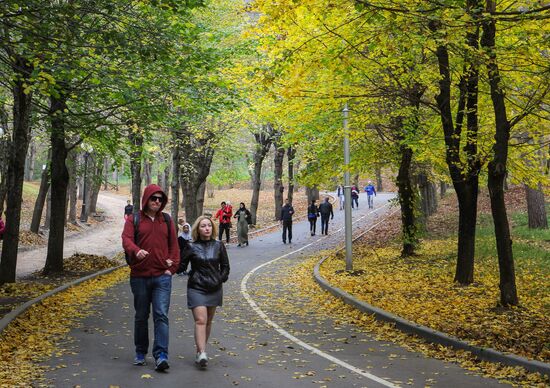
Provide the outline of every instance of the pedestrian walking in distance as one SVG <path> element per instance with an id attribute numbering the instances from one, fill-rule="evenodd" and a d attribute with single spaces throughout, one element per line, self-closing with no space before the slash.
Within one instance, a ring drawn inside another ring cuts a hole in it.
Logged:
<path id="1" fill-rule="evenodd" d="M 162 212 L 167 202 L 167 197 L 160 187 L 154 184 L 145 187 L 141 203 L 141 211 L 130 217 L 126 220 L 122 235 L 122 244 L 128 258 L 130 269 L 130 284 L 134 299 L 135 316 L 134 323 L 135 365 L 146 365 L 146 356 L 148 352 L 149 344 L 148 323 L 151 306 L 153 311 L 154 333 L 154 341 L 152 351 L 157 371 L 163 371 L 169 368 L 168 359 L 169 329 L 169 322 L 168 315 L 171 295 L 172 275 L 178 270 L 180 262 L 180 256 L 175 226 L 168 214 Z"/>
<path id="2" fill-rule="evenodd" d="M 333 206 L 330 202 L 328 197 L 324 197 L 324 202 L 319 205 L 319 212 L 321 216 L 321 222 L 322 234 L 327 235 L 328 233 L 329 218 L 334 219 Z"/>
<path id="3" fill-rule="evenodd" d="M 307 211 L 307 215 L 310 225 L 310 233 L 313 237 L 316 233 L 316 224 L 319 212 L 318 208 L 316 204 L 316 200 L 312 200 L 310 205 L 308 207 Z"/>
<path id="4" fill-rule="evenodd" d="M 281 222 L 283 230 L 282 233 L 282 239 L 284 244 L 286 244 L 287 238 L 290 244 L 292 240 L 292 217 L 294 213 L 294 210 L 291 204 L 289 199 L 287 198 L 284 205 L 281 210 Z"/>
<path id="5" fill-rule="evenodd" d="M 337 188 L 337 195 L 339 202 L 339 210 L 343 210 L 344 206 L 345 197 L 344 194 L 344 189 L 342 185 L 338 185 Z"/>
<path id="6" fill-rule="evenodd" d="M 372 181 L 368 181 L 368 185 L 367 186 L 366 185 L 364 190 L 367 194 L 368 201 L 368 205 L 369 209 L 373 209 L 373 197 L 376 196 L 376 191 L 374 186 L 372 183 Z"/>
<path id="7" fill-rule="evenodd" d="M 251 214 L 249 210 L 248 210 L 242 201 L 239 208 L 235 213 L 233 217 L 237 219 L 237 224 L 238 246 L 240 247 L 245 245 L 247 246 L 249 245 L 248 238 L 248 227 L 251 222 Z"/>
<path id="8" fill-rule="evenodd" d="M 356 186 L 352 186 L 351 191 L 351 201 L 352 209 L 356 207 L 358 208 L 359 191 L 358 190 Z"/>
<path id="9" fill-rule="evenodd" d="M 187 305 L 192 312 L 195 324 L 194 334 L 195 338 L 196 354 L 195 361 L 197 365 L 203 368 L 207 366 L 208 360 L 206 349 L 212 326 L 212 321 L 218 306 L 222 306 L 223 300 L 223 283 L 227 281 L 230 270 L 228 255 L 224 243 L 215 239 L 216 231 L 215 224 L 208 216 L 200 216 L 195 222 L 192 228 L 192 241 L 182 253 L 180 270 L 185 272 L 190 262 L 191 266 L 187 287 Z"/>
<path id="10" fill-rule="evenodd" d="M 230 239 L 230 231 L 231 225 L 232 209 L 231 205 L 229 205 L 224 201 L 220 204 L 220 208 L 216 213 L 214 218 L 219 220 L 219 232 L 218 239 L 221 241 L 223 238 L 224 231 L 226 235 L 226 243 L 229 243 Z"/>
<path id="11" fill-rule="evenodd" d="M 124 209 L 124 219 L 127 220 L 129 216 L 131 216 L 133 212 L 133 204 L 132 206 L 130 199 L 129 201 L 128 199 L 127 204 Z"/>

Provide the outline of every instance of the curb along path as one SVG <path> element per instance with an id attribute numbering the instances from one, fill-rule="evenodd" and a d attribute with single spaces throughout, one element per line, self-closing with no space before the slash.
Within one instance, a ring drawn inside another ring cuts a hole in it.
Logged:
<path id="1" fill-rule="evenodd" d="M 356 298 L 343 290 L 330 284 L 320 273 L 320 267 L 328 257 L 324 257 L 318 262 L 314 268 L 313 275 L 315 280 L 319 286 L 333 295 L 341 299 L 347 304 L 365 313 L 372 315 L 378 320 L 395 324 L 396 328 L 406 333 L 416 335 L 430 342 L 453 348 L 470 352 L 481 360 L 492 362 L 496 362 L 510 366 L 520 366 L 531 372 L 535 372 L 550 376 L 550 364 L 532 360 L 512 354 L 506 354 L 491 348 L 483 348 L 469 344 L 455 337 L 419 324 L 414 323 L 385 311 Z M 380 224 L 382 220 L 354 238 L 354 242 Z M 341 247 L 336 251 L 342 251 L 345 247 Z"/>

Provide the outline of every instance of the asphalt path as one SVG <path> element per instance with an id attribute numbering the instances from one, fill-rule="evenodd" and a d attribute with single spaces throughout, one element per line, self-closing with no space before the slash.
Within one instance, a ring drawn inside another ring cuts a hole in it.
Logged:
<path id="1" fill-rule="evenodd" d="M 292 244 L 283 245 L 280 230 L 252 239 L 249 247 L 239 248 L 234 243 L 228 246 L 231 268 L 230 280 L 224 285 L 224 306 L 218 309 L 207 351 L 211 360 L 206 370 L 195 368 L 194 361 L 193 320 L 186 306 L 186 276 L 173 277 L 170 317 L 170 369 L 165 373 L 154 372 L 154 359 L 148 354 L 146 367 L 133 366 L 133 310 L 130 286 L 125 282 L 114 287 L 92 305 L 93 313 L 74 328 L 60 345 L 63 351 L 45 363 L 49 368 L 46 378 L 51 386 L 60 387 L 215 387 L 394 387 L 401 386 L 424 387 L 490 387 L 500 385 L 496 380 L 480 377 L 454 364 L 429 358 L 392 343 L 378 340 L 354 326 L 341 323 L 334 317 L 312 314 L 304 316 L 293 312 L 306 310 L 308 302 L 292 293 L 301 284 L 287 284 L 278 280 L 299 261 L 322 250 L 342 244 L 344 212 L 337 207 L 329 228 L 329 236 L 320 236 L 320 224 L 316 236 L 310 236 L 308 221 L 294 223 Z M 360 231 L 379 222 L 390 210 L 386 202 L 394 195 L 381 193 L 376 197 L 374 210 L 366 208 L 366 198 L 360 198 L 361 207 L 352 212 L 355 230 Z M 281 297 L 288 308 L 281 308 Z"/>

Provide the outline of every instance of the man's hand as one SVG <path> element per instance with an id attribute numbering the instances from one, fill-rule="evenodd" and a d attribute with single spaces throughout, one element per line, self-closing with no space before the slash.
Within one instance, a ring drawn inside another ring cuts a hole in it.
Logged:
<path id="1" fill-rule="evenodd" d="M 171 259 L 167 259 L 166 261 L 167 267 L 171 267 L 173 263 L 173 261 Z"/>
<path id="2" fill-rule="evenodd" d="M 172 274 L 170 270 L 166 270 L 164 273 L 165 275 L 169 275 L 172 276 Z"/>
<path id="3" fill-rule="evenodd" d="M 137 259 L 141 260 L 145 258 L 145 257 L 150 253 L 142 249 L 136 254 Z"/>

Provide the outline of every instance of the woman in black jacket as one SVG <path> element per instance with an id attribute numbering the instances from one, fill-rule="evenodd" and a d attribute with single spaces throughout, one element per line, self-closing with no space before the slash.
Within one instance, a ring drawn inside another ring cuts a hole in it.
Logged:
<path id="1" fill-rule="evenodd" d="M 314 236 L 316 232 L 316 223 L 319 213 L 319 211 L 315 200 L 312 200 L 310 206 L 308 206 L 308 219 L 310 223 L 310 232 L 311 236 Z"/>
<path id="2" fill-rule="evenodd" d="M 215 239 L 216 233 L 216 226 L 208 216 L 200 216 L 195 222 L 192 229 L 192 241 L 181 253 L 181 271 L 185 271 L 189 263 L 191 263 L 187 288 L 187 300 L 188 306 L 192 311 L 195 323 L 195 342 L 197 352 L 195 362 L 202 367 L 206 367 L 208 359 L 205 349 L 211 330 L 212 322 L 217 306 L 222 306 L 223 298 L 223 291 L 222 284 L 227 281 L 230 270 L 228 256 L 225 246 L 222 242 Z"/>

